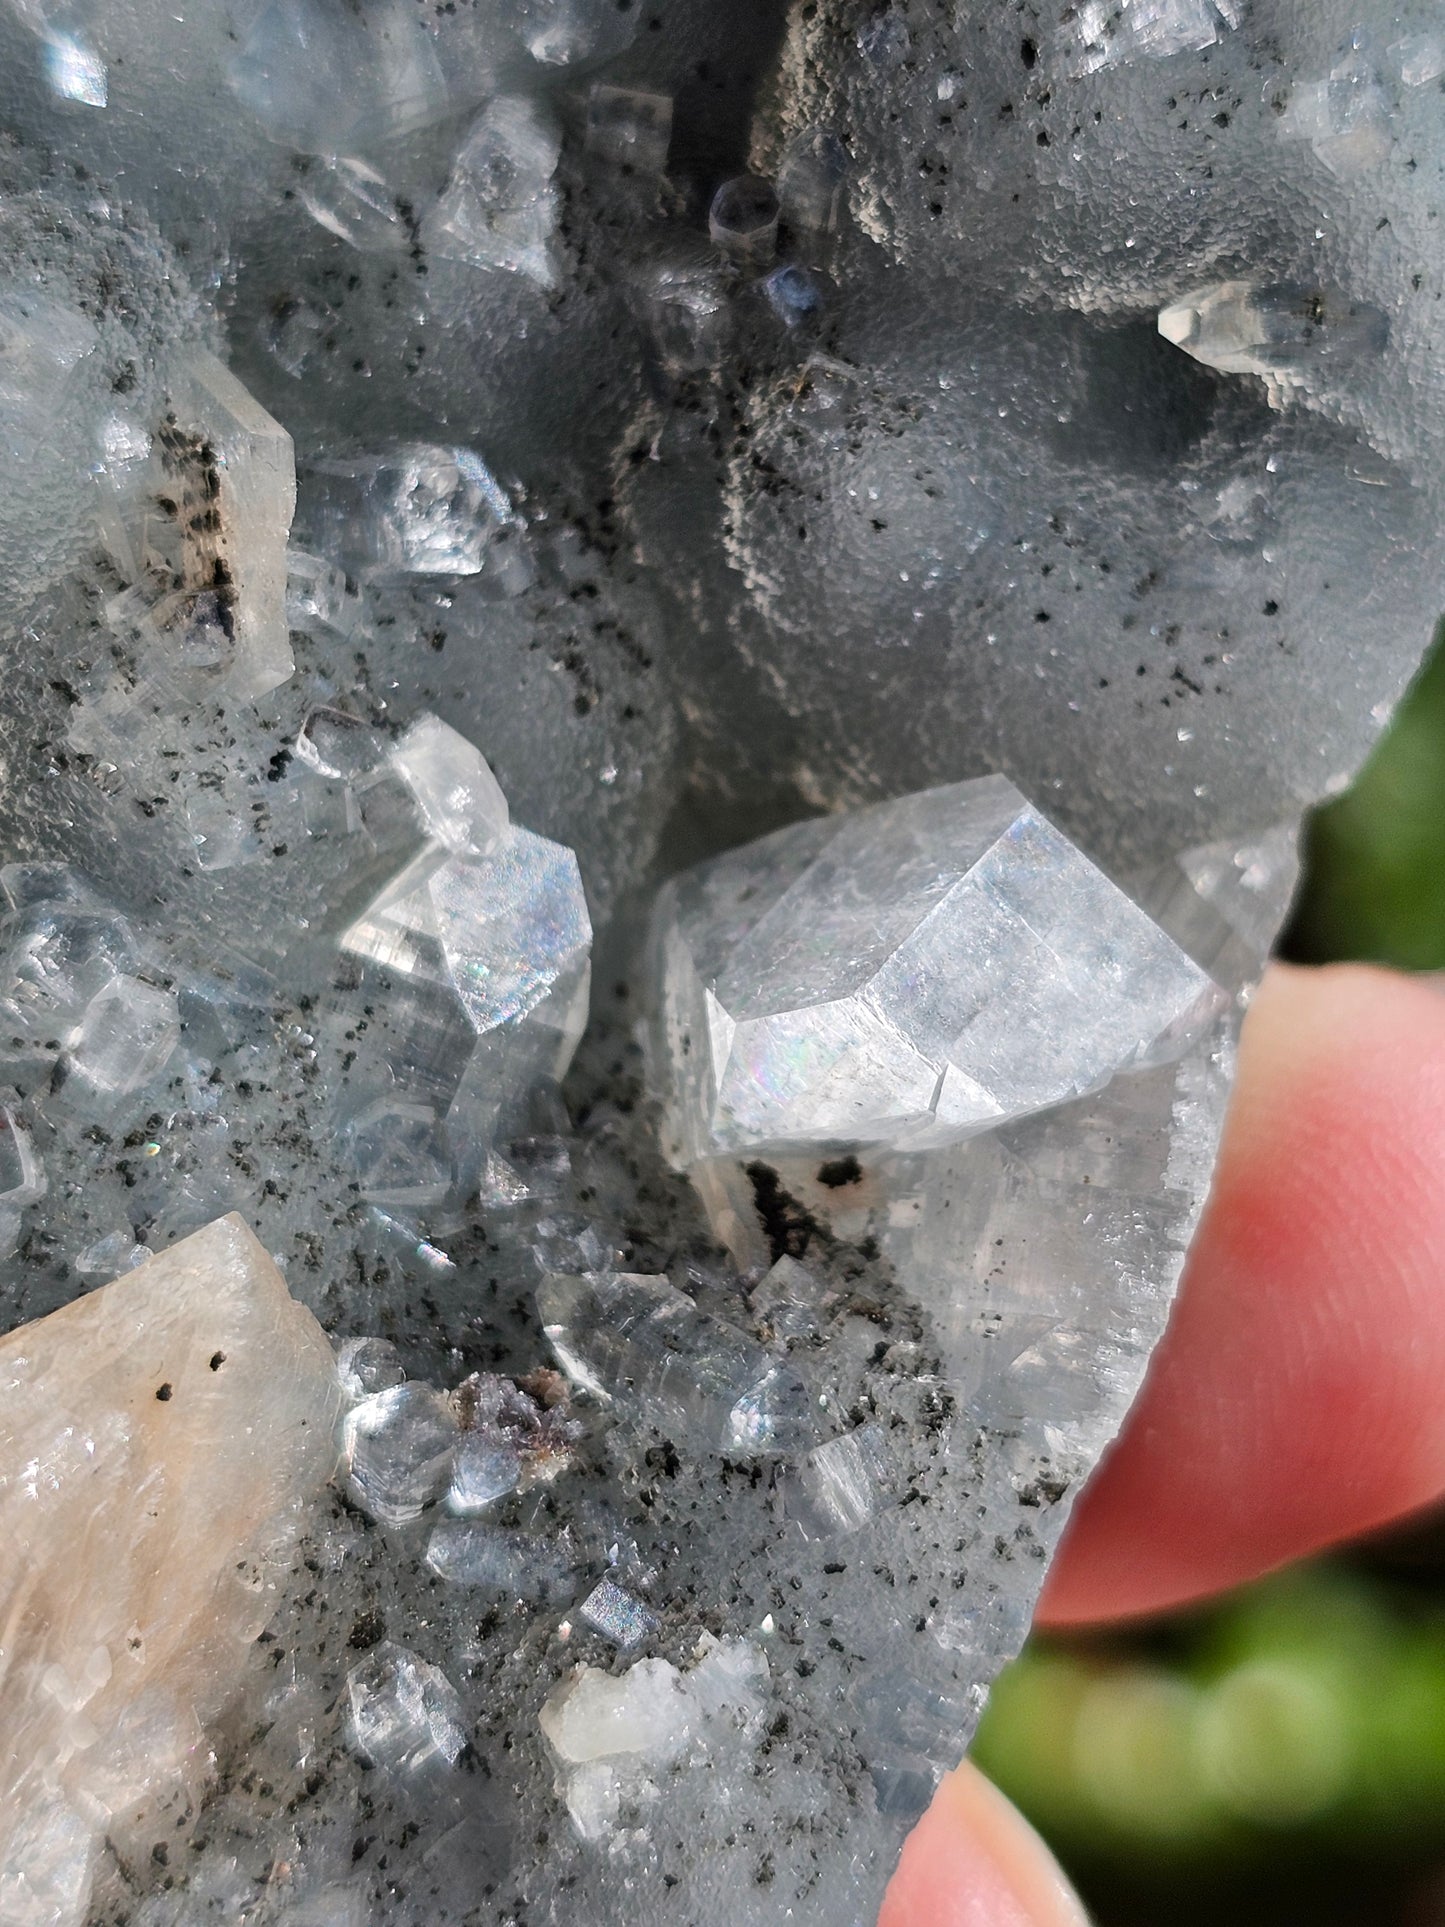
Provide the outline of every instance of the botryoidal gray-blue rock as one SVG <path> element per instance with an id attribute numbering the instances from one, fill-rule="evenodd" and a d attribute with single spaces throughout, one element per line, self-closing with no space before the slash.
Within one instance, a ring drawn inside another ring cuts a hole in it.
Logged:
<path id="1" fill-rule="evenodd" d="M 609 1927 L 871 1923 L 901 1840 L 1021 1639 L 1070 1502 L 1138 1390 L 1207 1187 L 1240 1017 L 1291 895 L 1300 811 L 1348 779 L 1386 719 L 1439 612 L 1445 347 L 1435 209 L 1445 48 L 1435 7 L 1123 0 L 1039 19 L 1002 6 L 468 0 L 433 11 L 382 0 L 0 0 L 0 1290 L 13 1395 L 0 1412 L 0 1505 L 31 1552 L 3 1582 L 27 1636 L 0 1658 L 0 1717 L 21 1821 L 0 1839 L 0 1917 L 17 1927 Z M 134 1359 L 242 1280 L 245 1319 L 131 1397 Z M 163 1586 L 126 1509 L 161 1493 L 188 1586 Z M 205 1431 L 204 1486 L 177 1490 L 180 1444 L 225 1406 L 235 1465 Z M 257 1581 L 243 1608 L 196 1598 L 235 1555 Z"/>

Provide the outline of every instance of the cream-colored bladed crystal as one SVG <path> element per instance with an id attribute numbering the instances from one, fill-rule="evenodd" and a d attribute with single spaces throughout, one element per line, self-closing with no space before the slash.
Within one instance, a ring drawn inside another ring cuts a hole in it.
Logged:
<path id="1" fill-rule="evenodd" d="M 297 495 L 292 438 L 217 357 L 198 349 L 176 369 L 171 382 L 171 416 L 158 441 L 178 502 L 182 586 L 190 590 L 215 589 L 221 597 L 235 650 L 224 681 L 236 698 L 254 700 L 288 680 L 295 670 L 286 615 L 287 543 Z"/>
<path id="2" fill-rule="evenodd" d="M 0 1919 L 9 1927 L 66 1927 L 82 1919 L 105 1841 L 120 1851 L 164 1799 L 193 1789 L 206 1771 L 204 1728 L 236 1686 L 249 1648 L 265 1625 L 303 1503 L 327 1480 L 335 1464 L 339 1389 L 330 1345 L 310 1312 L 293 1300 L 265 1250 L 237 1215 L 221 1218 L 114 1282 L 0 1339 L 0 1884 Z"/>

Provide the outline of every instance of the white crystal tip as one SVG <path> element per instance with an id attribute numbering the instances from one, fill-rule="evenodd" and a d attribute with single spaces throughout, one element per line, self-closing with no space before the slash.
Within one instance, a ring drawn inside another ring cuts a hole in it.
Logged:
<path id="1" fill-rule="evenodd" d="M 1159 334 L 1175 346 L 1185 346 L 1198 332 L 1199 318 L 1197 308 L 1190 302 L 1179 302 L 1163 308 L 1159 313 L 1157 325 Z"/>

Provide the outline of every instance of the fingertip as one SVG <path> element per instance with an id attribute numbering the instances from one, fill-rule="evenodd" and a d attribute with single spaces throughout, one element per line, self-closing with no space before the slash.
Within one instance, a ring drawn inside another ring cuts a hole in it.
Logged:
<path id="1" fill-rule="evenodd" d="M 942 1781 L 933 1801 L 908 1838 L 879 1916 L 879 1927 L 1089 1927 L 1083 1907 L 1040 1837 L 983 1775 L 966 1762 Z"/>
<path id="2" fill-rule="evenodd" d="M 1264 977 L 1243 1030 L 1238 1077 L 1210 1202 L 1191 1253 L 1175 1313 L 1125 1431 L 1083 1494 L 1046 1588 L 1040 1619 L 1060 1624 L 1160 1610 L 1226 1587 L 1432 1502 L 1445 1487 L 1445 1201 L 1445 1000 L 1433 986 L 1365 965 L 1310 969 L 1276 966 Z"/>

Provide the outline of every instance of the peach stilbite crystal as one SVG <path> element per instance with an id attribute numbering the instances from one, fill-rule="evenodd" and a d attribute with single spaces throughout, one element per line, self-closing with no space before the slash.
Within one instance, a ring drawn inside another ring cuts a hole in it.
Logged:
<path id="1" fill-rule="evenodd" d="M 10 1927 L 63 1927 L 83 1919 L 102 1842 L 121 1848 L 165 1799 L 195 1790 L 208 1766 L 203 1729 L 232 1691 L 274 1604 L 274 1587 L 305 1505 L 335 1466 L 339 1390 L 330 1346 L 312 1314 L 292 1299 L 269 1255 L 237 1215 L 215 1221 L 122 1278 L 0 1339 L 0 1755 L 0 1918 Z"/>

